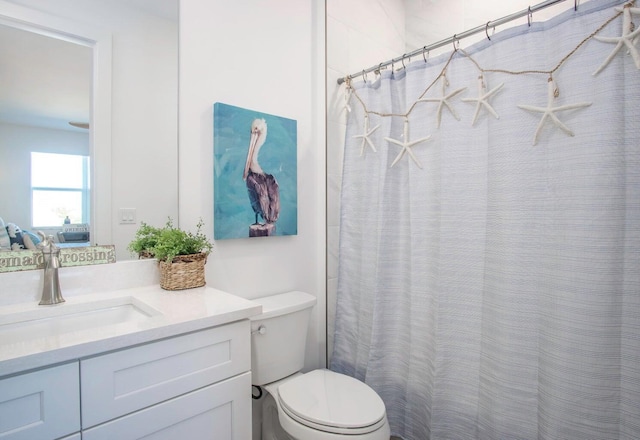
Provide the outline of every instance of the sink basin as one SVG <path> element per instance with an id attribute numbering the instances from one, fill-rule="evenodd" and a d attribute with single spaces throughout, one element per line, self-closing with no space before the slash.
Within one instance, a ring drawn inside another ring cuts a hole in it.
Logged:
<path id="1" fill-rule="evenodd" d="M 34 309 L 12 313 L 0 314 L 0 345 L 11 344 L 42 338 L 53 337 L 76 332 L 83 332 L 123 324 L 133 324 L 145 321 L 162 314 L 135 297 L 127 296 L 94 301 L 75 303 L 64 303 L 53 306 L 34 306 Z"/>

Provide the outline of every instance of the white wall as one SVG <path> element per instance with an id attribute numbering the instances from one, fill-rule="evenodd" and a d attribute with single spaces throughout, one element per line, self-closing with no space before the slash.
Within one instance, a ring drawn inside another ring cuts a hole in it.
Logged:
<path id="1" fill-rule="evenodd" d="M 405 2 L 406 8 L 406 45 L 405 52 L 410 52 L 429 44 L 437 42 L 470 29 L 483 25 L 490 21 L 498 19 L 526 9 L 537 4 L 542 1 L 518 0 L 455 0 L 409 0 Z M 544 21 L 574 6 L 574 1 L 565 1 L 539 11 L 532 14 L 531 21 Z M 487 31 L 489 35 L 511 27 L 528 23 L 527 17 L 523 17 L 495 28 L 489 27 Z M 485 31 L 465 39 L 460 42 L 462 48 L 486 38 Z M 434 51 L 431 55 L 451 51 L 452 46 L 447 46 Z M 403 54 L 397 53 L 393 58 Z"/>
<path id="2" fill-rule="evenodd" d="M 133 10 L 130 16 L 121 16 L 117 13 L 109 17 L 114 34 L 113 45 L 112 144 L 112 232 L 118 260 L 132 258 L 126 249 L 141 221 L 161 227 L 170 215 L 174 219 L 178 218 L 177 196 L 177 151 L 178 127 L 177 122 L 178 100 L 178 34 L 177 23 L 144 14 L 135 15 Z M 132 225 L 119 225 L 118 212 L 119 208 L 136 208 L 138 224 Z"/>
<path id="3" fill-rule="evenodd" d="M 325 356 L 325 207 L 324 2 L 311 0 L 246 0 L 242 2 L 213 2 L 209 0 L 180 0 L 179 209 L 181 227 L 193 230 L 200 217 L 205 222 L 207 235 L 213 236 L 213 103 L 219 102 L 298 120 L 298 236 L 217 240 L 206 266 L 207 285 L 247 298 L 253 298 L 293 290 L 303 290 L 318 297 L 309 334 L 306 367 L 313 368 L 324 366 Z"/>

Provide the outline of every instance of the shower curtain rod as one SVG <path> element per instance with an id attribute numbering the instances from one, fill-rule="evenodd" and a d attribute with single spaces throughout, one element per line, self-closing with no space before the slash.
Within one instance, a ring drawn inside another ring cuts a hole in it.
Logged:
<path id="1" fill-rule="evenodd" d="M 381 70 L 384 67 L 398 63 L 402 63 L 406 59 L 421 54 L 423 55 L 431 50 L 450 44 L 454 44 L 460 40 L 484 31 L 489 39 L 488 28 L 498 26 L 522 17 L 527 16 L 530 18 L 533 13 L 566 0 L 547 0 L 536 5 L 489 22 L 458 34 L 454 34 L 453 36 L 432 44 L 404 54 L 400 57 L 392 59 L 356 73 L 337 79 L 339 85 L 350 79 L 365 75 L 368 73 Z M 579 0 L 574 0 L 574 10 L 577 10 Z"/>

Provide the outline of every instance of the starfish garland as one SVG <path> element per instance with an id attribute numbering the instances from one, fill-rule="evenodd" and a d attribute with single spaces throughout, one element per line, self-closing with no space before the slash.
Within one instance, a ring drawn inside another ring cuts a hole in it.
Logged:
<path id="1" fill-rule="evenodd" d="M 476 108 L 471 126 L 475 125 L 476 120 L 479 115 L 480 111 L 483 107 L 497 119 L 499 119 L 499 116 L 492 106 L 489 104 L 488 99 L 503 87 L 505 83 L 502 83 L 496 87 L 485 93 L 486 87 L 483 75 L 478 76 L 478 98 L 466 98 L 460 99 L 464 102 L 476 102 Z"/>
<path id="2" fill-rule="evenodd" d="M 429 140 L 431 135 L 413 142 L 409 141 L 409 115 L 418 102 L 437 102 L 437 129 L 441 126 L 442 110 L 445 105 L 458 121 L 460 117 L 452 105 L 451 99 L 466 90 L 466 86 L 447 93 L 447 88 L 450 84 L 447 77 L 447 69 L 455 54 L 460 51 L 473 62 L 480 72 L 478 79 L 478 93 L 476 98 L 461 98 L 463 102 L 475 103 L 475 110 L 471 125 L 475 125 L 483 108 L 497 119 L 501 119 L 489 100 L 503 88 L 504 82 L 487 91 L 488 87 L 484 82 L 484 72 L 497 72 L 515 75 L 530 73 L 545 73 L 549 75 L 546 107 L 541 107 L 521 104 L 516 106 L 526 111 L 542 114 L 534 134 L 533 145 L 537 144 L 540 135 L 545 125 L 549 121 L 570 136 L 574 136 L 574 132 L 558 118 L 557 112 L 592 106 L 592 102 L 584 102 L 554 106 L 554 101 L 559 95 L 556 84 L 553 79 L 554 73 L 588 41 L 592 38 L 602 42 L 615 44 L 615 47 L 593 74 L 596 75 L 606 68 L 621 50 L 625 49 L 634 61 L 636 68 L 640 71 L 640 50 L 636 46 L 640 38 L 640 27 L 636 27 L 633 21 L 634 15 L 640 15 L 640 7 L 635 7 L 636 0 L 630 0 L 623 6 L 614 8 L 618 13 L 603 23 L 600 27 L 585 38 L 552 69 L 548 71 L 539 70 L 512 71 L 504 69 L 484 69 L 469 55 L 457 47 L 451 55 L 439 75 L 426 88 L 405 114 L 384 113 L 369 111 L 357 92 L 350 87 L 350 77 L 346 78 L 347 87 L 344 106 L 341 110 L 352 111 L 349 103 L 351 94 L 355 95 L 363 107 L 365 116 L 363 134 L 354 136 L 362 139 L 360 156 L 362 156 L 367 145 L 377 154 L 377 150 L 370 136 L 381 126 L 377 125 L 371 130 L 368 115 L 372 113 L 381 117 L 404 116 L 404 138 L 400 140 L 384 137 L 386 141 L 398 145 L 402 148 L 390 166 L 393 167 L 407 152 L 419 168 L 423 168 L 411 148 L 415 145 Z M 622 31 L 620 36 L 612 37 L 598 36 L 599 32 L 616 20 L 622 15 Z M 439 81 L 441 81 L 441 96 L 436 98 L 422 98 Z"/>
<path id="3" fill-rule="evenodd" d="M 362 138 L 360 157 L 364 154 L 364 150 L 367 143 L 375 153 L 377 151 L 375 147 L 369 136 L 381 126 L 377 125 L 372 129 L 370 129 L 369 118 L 367 114 L 365 114 L 364 119 L 364 133 L 361 135 L 354 135 L 353 138 Z"/>
<path id="4" fill-rule="evenodd" d="M 534 137 L 533 145 L 537 144 L 538 137 L 545 122 L 549 118 L 553 121 L 555 125 L 571 136 L 575 135 L 566 125 L 561 122 L 555 114 L 555 112 L 586 107 L 590 106 L 592 103 L 583 102 L 585 103 L 568 104 L 561 106 L 553 107 L 553 101 L 558 95 L 558 91 L 552 78 L 549 78 L 548 82 L 547 101 L 547 107 L 539 107 L 527 105 L 518 105 L 519 108 L 533 112 L 544 113 L 537 127 Z"/>
<path id="5" fill-rule="evenodd" d="M 409 121 L 405 118 L 403 129 L 403 137 L 404 141 L 401 141 L 387 137 L 385 137 L 385 140 L 391 143 L 398 145 L 402 147 L 402 149 L 398 155 L 392 163 L 390 167 L 393 167 L 403 156 L 406 151 L 419 168 L 422 169 L 421 163 L 418 160 L 411 149 L 414 145 L 427 141 L 432 137 L 430 135 L 415 141 L 409 141 Z"/>
<path id="6" fill-rule="evenodd" d="M 452 114 L 457 120 L 461 120 L 459 116 L 455 110 L 449 102 L 449 98 L 450 99 L 460 93 L 466 89 L 466 87 L 461 88 L 454 91 L 446 95 L 446 88 L 449 84 L 449 83 L 444 72 L 441 76 L 442 80 L 442 96 L 439 98 L 427 98 L 419 99 L 418 102 L 438 102 L 437 115 L 437 128 L 439 128 L 441 123 L 442 108 L 446 106 Z"/>
<path id="7" fill-rule="evenodd" d="M 640 14 L 640 8 L 630 7 L 632 5 L 628 4 L 621 8 L 616 6 L 615 10 L 619 12 L 623 12 L 622 35 L 619 37 L 609 37 L 593 36 L 596 40 L 607 43 L 616 43 L 615 48 L 600 66 L 596 70 L 593 74 L 595 76 L 604 69 L 615 56 L 623 47 L 627 48 L 635 63 L 637 69 L 640 69 L 640 54 L 634 44 L 636 39 L 640 33 L 640 27 L 634 30 L 634 27 L 631 16 L 633 14 Z"/>
<path id="8" fill-rule="evenodd" d="M 346 91 L 345 89 L 344 100 L 344 105 L 342 109 L 342 110 L 346 110 L 348 113 L 351 112 L 351 107 L 349 104 L 350 99 L 352 92 L 352 91 L 351 87 L 347 87 Z"/>

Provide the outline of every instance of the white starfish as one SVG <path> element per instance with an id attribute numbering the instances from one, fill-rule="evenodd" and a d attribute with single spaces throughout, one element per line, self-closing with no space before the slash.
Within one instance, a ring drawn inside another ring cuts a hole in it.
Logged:
<path id="1" fill-rule="evenodd" d="M 409 154 L 418 167 L 422 169 L 421 163 L 418 160 L 411 149 L 414 145 L 427 141 L 432 137 L 430 135 L 415 141 L 409 141 L 409 123 L 407 119 L 405 119 L 403 129 L 403 137 L 404 141 L 401 141 L 387 137 L 385 137 L 385 140 L 391 143 L 393 143 L 402 147 L 402 149 L 398 155 L 392 163 L 390 167 L 393 167 L 403 156 L 406 151 Z"/>
<path id="2" fill-rule="evenodd" d="M 448 81 L 445 75 L 442 75 L 442 96 L 439 98 L 425 98 L 417 100 L 420 102 L 438 102 L 437 115 L 437 128 L 439 128 L 441 123 L 441 118 L 442 110 L 443 106 L 446 106 L 457 120 L 461 120 L 459 116 L 455 110 L 449 102 L 449 98 L 450 99 L 460 93 L 466 89 L 466 87 L 461 88 L 456 90 L 452 92 L 445 96 L 446 88 Z"/>
<path id="3" fill-rule="evenodd" d="M 482 75 L 478 77 L 478 98 L 463 98 L 462 101 L 465 102 L 476 102 L 476 108 L 471 126 L 475 125 L 475 123 L 482 107 L 483 107 L 497 119 L 499 119 L 499 116 L 492 106 L 489 104 L 488 99 L 503 87 L 505 83 L 502 83 L 488 92 L 484 93 L 484 91 L 486 88 L 484 82 L 484 78 Z"/>
<path id="4" fill-rule="evenodd" d="M 574 134 L 566 125 L 561 122 L 555 114 L 555 112 L 591 106 L 592 103 L 583 102 L 585 103 L 568 104 L 561 106 L 553 107 L 553 102 L 557 92 L 554 81 L 550 78 L 548 82 L 548 92 L 547 94 L 548 98 L 547 107 L 539 107 L 527 105 L 518 105 L 518 107 L 528 111 L 542 113 L 544 113 L 537 127 L 534 138 L 533 145 L 536 145 L 540 133 L 545 121 L 549 118 L 553 121 L 555 125 L 564 131 L 570 136 L 574 136 Z"/>
<path id="5" fill-rule="evenodd" d="M 622 35 L 619 37 L 608 37 L 594 36 L 594 38 L 601 42 L 610 43 L 616 43 L 615 48 L 600 66 L 596 70 L 593 74 L 594 76 L 603 70 L 621 49 L 626 46 L 635 63 L 637 69 L 640 69 L 640 54 L 635 46 L 635 41 L 640 33 L 640 27 L 634 30 L 631 15 L 634 14 L 640 14 L 640 8 L 635 8 L 628 4 L 623 7 L 616 7 L 615 10 L 619 12 L 623 12 Z"/>
<path id="6" fill-rule="evenodd" d="M 365 114 L 364 119 L 364 133 L 361 135 L 354 135 L 353 138 L 362 138 L 361 149 L 360 157 L 364 154 L 365 145 L 368 144 L 374 152 L 378 152 L 377 151 L 373 143 L 369 137 L 372 133 L 380 127 L 380 125 L 376 125 L 373 129 L 370 129 L 369 118 L 367 114 Z"/>
<path id="7" fill-rule="evenodd" d="M 352 93 L 352 89 L 349 87 L 345 90 L 344 97 L 344 105 L 342 109 L 342 110 L 346 110 L 348 113 L 351 112 L 351 108 L 349 104 L 350 98 Z"/>

